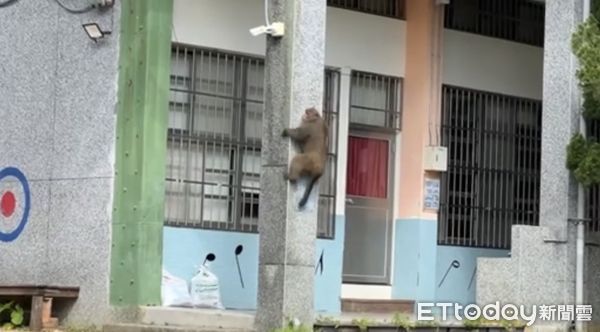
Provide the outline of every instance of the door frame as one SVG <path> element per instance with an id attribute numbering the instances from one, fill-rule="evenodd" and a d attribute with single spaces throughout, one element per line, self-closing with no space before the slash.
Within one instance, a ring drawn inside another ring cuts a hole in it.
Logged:
<path id="1" fill-rule="evenodd" d="M 353 275 L 349 276 L 345 274 L 342 267 L 342 280 L 343 284 L 387 285 L 391 285 L 393 264 L 394 213 L 396 155 L 396 145 L 397 135 L 396 131 L 367 129 L 363 127 L 356 127 L 350 126 L 348 134 L 348 143 L 351 136 L 383 140 L 387 140 L 389 144 L 388 147 L 389 152 L 388 159 L 388 178 L 387 195 L 389 216 L 386 225 L 385 271 L 384 276 L 375 275 L 363 276 Z M 344 208 L 346 219 L 349 215 L 347 209 L 349 202 L 352 198 L 345 191 Z M 349 160 L 349 155 L 347 150 L 347 160 Z M 346 166 L 348 168 L 348 161 Z"/>

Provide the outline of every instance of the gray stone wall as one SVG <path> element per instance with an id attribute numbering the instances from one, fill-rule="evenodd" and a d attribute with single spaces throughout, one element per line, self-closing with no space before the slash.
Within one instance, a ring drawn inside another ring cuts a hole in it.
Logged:
<path id="1" fill-rule="evenodd" d="M 482 305 L 499 301 L 506 304 L 525 305 L 529 310 L 533 306 L 547 305 L 574 304 L 575 279 L 574 260 L 569 254 L 575 240 L 573 231 L 568 243 L 552 241 L 553 233 L 551 228 L 519 225 L 512 228 L 512 245 L 510 258 L 478 258 L 477 287 L 477 302 Z M 548 325 L 543 321 L 538 321 L 539 325 Z"/>
<path id="2" fill-rule="evenodd" d="M 574 133 L 579 132 L 580 93 L 575 75 L 577 60 L 571 52 L 571 36 L 583 18 L 583 1 L 546 0 L 542 133 L 541 191 L 540 202 L 540 226 L 513 226 L 511 256 L 507 259 L 482 258 L 478 261 L 477 302 L 481 304 L 492 303 L 496 301 L 527 305 L 546 305 L 575 304 L 576 226 L 567 219 L 577 217 L 577 183 L 566 168 L 566 147 Z M 599 294 L 598 290 L 600 271 L 598 267 L 598 251 L 596 247 L 587 246 L 587 278 L 585 286 L 586 302 L 598 306 Z M 541 331 L 545 328 L 566 328 L 569 322 L 540 323 L 537 330 Z M 596 312 L 593 318 L 597 321 L 600 317 Z"/>
<path id="3" fill-rule="evenodd" d="M 70 14 L 53 1 L 21 1 L 0 11 L 0 169 L 10 166 L 20 169 L 28 179 L 31 193 L 30 215 L 22 233 L 13 242 L 0 242 L 0 284 L 49 284 L 81 287 L 80 297 L 68 314 L 72 323 L 102 323 L 109 313 L 108 299 L 110 264 L 110 230 L 113 184 L 119 41 L 120 4 L 106 11 L 94 11 L 80 15 Z M 103 29 L 112 30 L 112 34 L 97 43 L 88 38 L 82 27 L 86 22 L 98 22 Z M 89 1 L 62 0 L 69 7 L 80 8 Z M 3 189 L 18 185 L 6 178 L 0 181 L 0 196 Z M 21 197 L 17 197 L 17 213 L 24 208 Z M 0 214 L 0 231 L 2 231 L 2 218 Z"/>

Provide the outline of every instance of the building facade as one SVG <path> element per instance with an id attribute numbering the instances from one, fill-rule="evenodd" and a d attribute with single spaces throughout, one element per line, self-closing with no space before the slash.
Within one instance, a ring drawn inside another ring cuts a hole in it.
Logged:
<path id="1" fill-rule="evenodd" d="M 475 301 L 476 257 L 508 257 L 511 224 L 537 225 L 539 195 L 544 12 L 544 3 L 514 1 L 506 5 L 485 2 L 455 2 L 447 6 L 396 1 L 359 5 L 330 1 L 327 11 L 325 88 L 323 105 L 331 135 L 329 171 L 321 184 L 316 264 L 315 309 L 329 313 L 341 312 L 343 299 L 400 300 L 451 300 L 467 303 Z M 254 309 L 256 301 L 258 255 L 257 216 L 259 196 L 260 108 L 262 101 L 264 38 L 250 36 L 247 29 L 263 23 L 263 2 L 176 1 L 174 5 L 173 50 L 164 259 L 165 268 L 183 277 L 192 277 L 195 266 L 210 252 L 218 257 L 211 265 L 223 282 L 223 302 L 233 308 Z M 448 146 L 448 172 L 425 170 L 423 160 L 428 146 Z M 431 201 L 425 199 L 427 187 L 432 190 Z"/>
<path id="2" fill-rule="evenodd" d="M 357 300 L 455 302 L 525 301 L 532 291 L 531 276 L 546 277 L 558 296 L 532 297 L 531 301 L 573 301 L 573 232 L 566 219 L 574 212 L 573 182 L 564 166 L 564 147 L 574 131 L 579 100 L 569 39 L 583 13 L 583 1 L 476 0 L 428 1 L 420 0 L 328 1 L 323 101 L 320 107 L 328 123 L 330 137 L 327 173 L 321 178 L 315 263 L 315 309 L 322 314 L 338 314 Z M 16 211 L 0 221 L 0 234 L 17 234 L 0 242 L 1 283 L 48 283 L 80 286 L 83 292 L 68 316 L 75 321 L 104 322 L 116 315 L 114 308 L 132 305 L 160 304 L 160 268 L 189 281 L 209 254 L 216 255 L 209 268 L 219 277 L 223 305 L 229 309 L 255 310 L 257 305 L 261 152 L 265 36 L 253 37 L 248 29 L 264 24 L 264 0 L 211 0 L 125 1 L 106 10 L 74 15 L 49 1 L 43 10 L 24 0 L 0 10 L 0 28 L 0 44 L 17 46 L 0 49 L 3 59 L 0 92 L 10 102 L 1 107 L 3 142 L 0 167 L 14 167 L 25 175 L 29 187 L 9 180 L 0 189 L 23 198 Z M 588 248 L 587 302 L 599 303 L 600 296 L 594 280 L 598 252 L 591 244 Z M 95 44 L 86 37 L 79 24 L 95 20 L 113 32 Z M 589 240 L 599 231 L 596 196 L 590 193 L 587 213 L 592 219 Z M 536 269 L 541 255 L 553 262 Z"/>

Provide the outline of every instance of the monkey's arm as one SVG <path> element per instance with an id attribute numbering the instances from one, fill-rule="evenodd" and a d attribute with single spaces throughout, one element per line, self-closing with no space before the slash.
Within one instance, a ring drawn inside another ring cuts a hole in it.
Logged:
<path id="1" fill-rule="evenodd" d="M 301 142 L 305 141 L 309 136 L 309 131 L 302 127 L 298 127 L 300 128 L 290 128 L 284 129 L 283 133 L 282 134 L 283 137 L 289 137 L 296 141 Z"/>

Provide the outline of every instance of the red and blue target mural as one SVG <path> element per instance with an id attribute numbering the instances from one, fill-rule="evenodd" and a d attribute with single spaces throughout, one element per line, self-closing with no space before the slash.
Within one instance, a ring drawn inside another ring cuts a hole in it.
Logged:
<path id="1" fill-rule="evenodd" d="M 29 215 L 31 203 L 31 198 L 29 184 L 25 175 L 18 169 L 14 167 L 7 167 L 0 170 L 0 242 L 11 242 L 18 238 L 24 229 L 27 223 Z"/>

